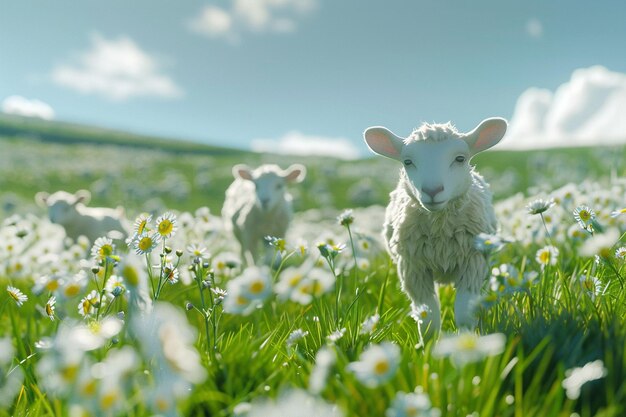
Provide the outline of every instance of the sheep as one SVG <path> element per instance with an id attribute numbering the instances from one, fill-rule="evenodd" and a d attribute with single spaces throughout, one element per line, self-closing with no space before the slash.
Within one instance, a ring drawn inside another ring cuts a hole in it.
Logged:
<path id="1" fill-rule="evenodd" d="M 248 166 L 240 164 L 233 167 L 232 172 L 235 179 L 226 191 L 226 196 L 222 211 L 225 229 L 232 232 L 240 244 L 242 261 L 251 266 L 259 261 L 258 256 L 259 246 L 267 235 L 284 238 L 293 214 L 291 195 L 286 192 L 286 183 L 300 183 L 306 177 L 306 170 L 303 165 L 295 164 L 283 171 L 278 165 L 265 164 L 252 171 Z M 269 263 L 269 252 L 266 251 L 265 263 Z"/>
<path id="2" fill-rule="evenodd" d="M 480 290 L 489 270 L 486 256 L 475 247 L 475 238 L 481 233 L 494 234 L 497 229 L 497 222 L 492 203 L 492 195 L 488 185 L 469 162 L 474 155 L 495 145 L 502 139 L 507 127 L 507 122 L 499 117 L 483 120 L 471 133 L 459 133 L 452 124 L 424 124 L 406 138 L 399 137 L 384 127 L 375 126 L 364 130 L 364 140 L 372 152 L 403 163 L 396 188 L 391 192 L 383 226 L 383 236 L 389 253 L 396 266 L 402 289 L 410 297 L 414 316 L 418 317 L 420 333 L 425 337 L 431 337 L 440 331 L 441 319 L 436 283 L 452 283 L 456 285 L 455 316 L 457 327 L 473 328 L 478 324 L 473 310 L 480 296 Z"/>
<path id="3" fill-rule="evenodd" d="M 123 239 L 127 237 L 128 231 L 123 208 L 119 207 L 115 209 L 98 207 L 87 207 L 86 204 L 90 201 L 91 195 L 88 190 L 80 190 L 73 194 L 63 191 L 58 191 L 52 194 L 45 192 L 40 192 L 35 195 L 35 200 L 39 206 L 47 208 L 50 221 L 64 227 L 66 236 L 76 241 L 79 236 L 84 235 L 93 243 L 98 237 L 107 236 L 118 239 Z"/>

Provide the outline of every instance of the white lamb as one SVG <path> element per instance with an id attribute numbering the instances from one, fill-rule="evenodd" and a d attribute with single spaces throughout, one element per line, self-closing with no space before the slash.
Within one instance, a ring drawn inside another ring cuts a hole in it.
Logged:
<path id="1" fill-rule="evenodd" d="M 98 237 L 107 236 L 118 239 L 124 239 L 128 234 L 123 208 L 116 209 L 97 207 L 89 207 L 85 205 L 90 201 L 91 195 L 88 190 L 80 190 L 73 194 L 63 191 L 58 191 L 52 194 L 45 192 L 36 193 L 35 200 L 39 205 L 48 209 L 50 221 L 64 227 L 67 236 L 75 240 L 83 234 L 93 243 Z"/>
<path id="2" fill-rule="evenodd" d="M 299 164 L 294 164 L 284 171 L 276 165 L 265 164 L 252 171 L 247 165 L 235 165 L 232 170 L 235 180 L 226 191 L 226 196 L 222 211 L 222 215 L 226 230 L 231 230 L 241 246 L 242 260 L 249 265 L 259 261 L 259 246 L 263 243 L 266 236 L 271 236 L 284 238 L 293 214 L 291 195 L 285 191 L 287 183 L 299 183 L 306 177 L 306 168 Z M 269 263 L 269 252 L 266 251 L 265 263 Z"/>
<path id="3" fill-rule="evenodd" d="M 481 233 L 496 233 L 497 223 L 492 204 L 492 195 L 488 185 L 468 162 L 474 155 L 497 144 L 506 132 L 507 124 L 504 119 L 493 118 L 482 121 L 471 133 L 460 133 L 450 124 L 424 124 L 405 139 L 397 136 L 384 127 L 370 127 L 363 134 L 369 148 L 376 153 L 403 163 L 398 184 L 390 196 L 390 202 L 386 211 L 383 233 L 389 253 L 396 264 L 402 288 L 411 299 L 414 312 L 423 312 L 420 327 L 421 335 L 430 336 L 440 331 L 440 308 L 435 283 L 454 283 L 456 287 L 455 316 L 457 327 L 475 327 L 474 307 L 488 272 L 486 257 L 475 248 L 475 237 Z"/>

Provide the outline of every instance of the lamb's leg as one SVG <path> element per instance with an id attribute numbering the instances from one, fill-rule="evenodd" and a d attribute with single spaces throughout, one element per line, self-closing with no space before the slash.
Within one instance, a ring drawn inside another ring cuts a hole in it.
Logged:
<path id="1" fill-rule="evenodd" d="M 478 253 L 470 259 L 467 269 L 456 285 L 457 289 L 455 303 L 455 319 L 457 328 L 466 328 L 473 329 L 476 327 L 478 319 L 476 314 L 476 310 L 480 299 L 480 290 L 489 270 L 487 262 L 483 255 Z"/>
<path id="2" fill-rule="evenodd" d="M 412 302 L 413 312 L 418 323 L 421 334 L 424 339 L 428 339 L 436 335 L 440 330 L 441 324 L 439 299 L 436 290 L 434 281 L 431 274 L 425 271 L 420 272 L 404 270 L 404 264 L 401 259 L 398 264 L 398 273 L 402 283 L 402 288 L 409 296 Z"/>

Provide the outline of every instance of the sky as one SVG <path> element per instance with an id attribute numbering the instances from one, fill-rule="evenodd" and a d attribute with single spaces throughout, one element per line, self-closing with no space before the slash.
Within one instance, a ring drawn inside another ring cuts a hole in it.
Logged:
<path id="1" fill-rule="evenodd" d="M 470 131 L 483 119 L 497 115 L 510 121 L 509 131 L 498 148 L 519 149 L 626 142 L 626 49 L 626 2 L 619 0 L 595 2 L 576 0 L 530 0 L 519 2 L 496 0 L 453 1 L 449 0 L 223 0 L 219 1 L 111 0 L 58 0 L 53 2 L 0 0 L 0 111 L 80 123 L 239 148 L 288 153 L 324 154 L 352 158 L 369 154 L 361 136 L 366 127 L 380 124 L 405 137 L 423 122 L 453 122 L 460 131 Z"/>

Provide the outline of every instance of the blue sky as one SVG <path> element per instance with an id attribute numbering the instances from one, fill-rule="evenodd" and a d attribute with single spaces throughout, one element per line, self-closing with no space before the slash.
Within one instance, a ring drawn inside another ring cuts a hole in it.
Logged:
<path id="1" fill-rule="evenodd" d="M 626 89 L 626 57 L 624 53 L 626 2 L 548 1 L 411 1 L 329 0 L 117 1 L 63 1 L 47 2 L 23 0 L 14 2 L 3 1 L 0 16 L 0 101 L 15 95 L 49 104 L 57 119 L 238 147 L 277 150 L 290 146 L 288 142 L 324 145 L 319 153 L 337 146 L 338 152 L 366 153 L 360 134 L 369 125 L 384 125 L 403 136 L 421 123 L 453 121 L 460 130 L 471 130 L 480 120 L 493 115 L 512 119 L 521 95 L 532 114 L 519 114 L 514 132 L 528 132 L 533 122 L 556 138 L 556 131 L 543 127 L 545 117 L 564 110 L 550 110 L 560 102 L 611 102 L 584 129 L 585 134 L 604 125 L 596 120 L 607 119 Z M 580 95 L 572 77 L 576 69 L 593 69 L 579 73 L 585 94 Z M 614 136 L 626 138 L 626 125 L 619 125 Z M 547 124 L 563 126 L 562 118 Z M 535 114 L 538 105 L 542 110 L 540 117 Z"/>

